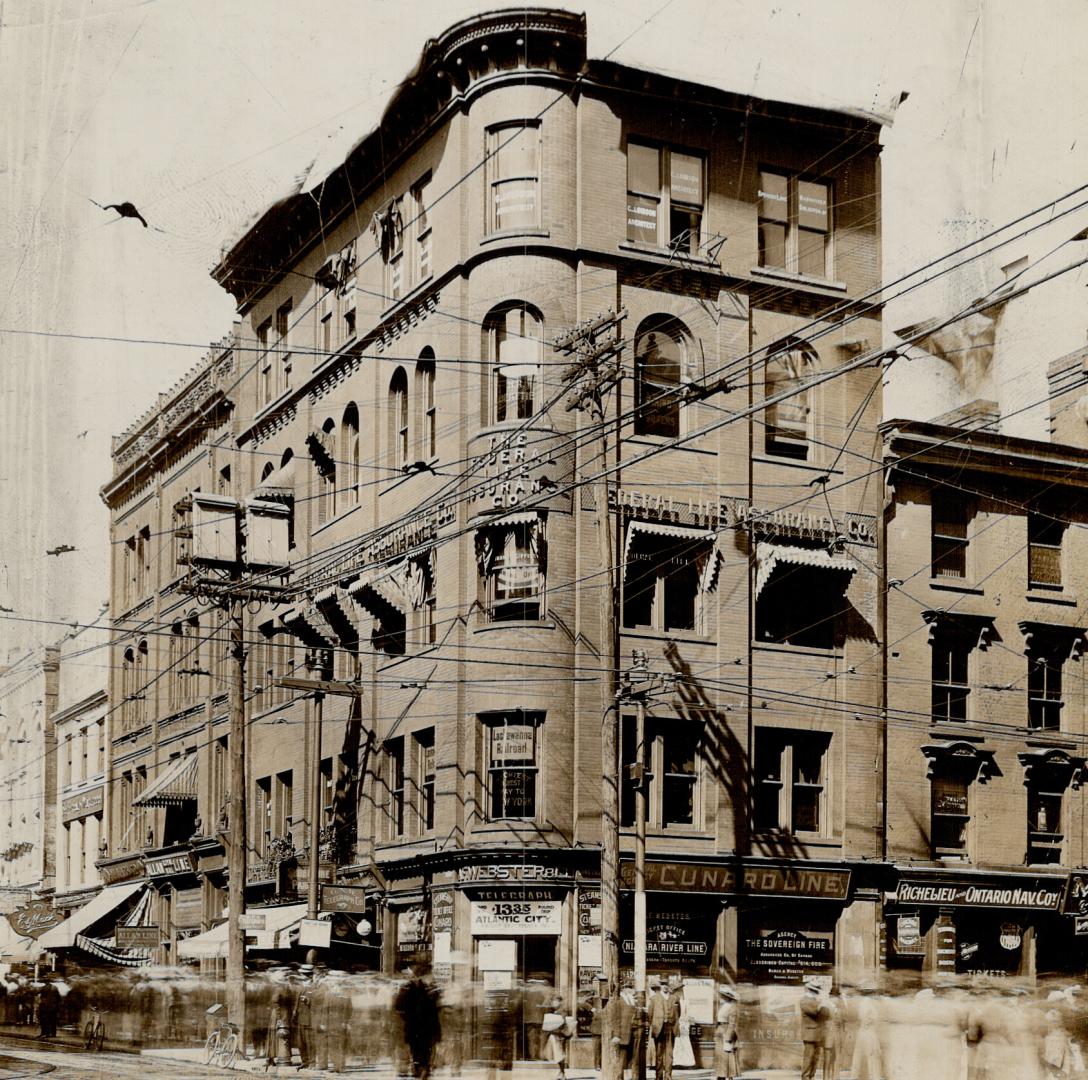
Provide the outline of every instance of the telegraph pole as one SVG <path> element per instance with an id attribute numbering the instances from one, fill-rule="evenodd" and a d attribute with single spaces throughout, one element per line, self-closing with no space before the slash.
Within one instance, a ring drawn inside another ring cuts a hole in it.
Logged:
<path id="1" fill-rule="evenodd" d="M 555 348 L 573 358 L 560 377 L 571 386 L 565 409 L 583 411 L 599 429 L 600 462 L 593 485 L 602 578 L 599 614 L 602 658 L 607 658 L 608 673 L 601 736 L 603 788 L 601 894 L 602 963 L 610 1000 L 619 990 L 619 818 L 617 674 L 615 619 L 616 598 L 613 542 L 606 475 L 608 444 L 604 402 L 610 389 L 617 384 L 622 375 L 620 325 L 627 312 L 610 310 L 579 324 L 554 340 Z M 612 1010 L 604 1010 L 602 1028 L 602 1080 L 620 1080 L 617 1057 L 612 1047 Z"/>
<path id="2" fill-rule="evenodd" d="M 247 657 L 244 638 L 244 603 L 237 590 L 241 568 L 237 563 L 232 575 L 235 588 L 225 599 L 230 625 L 230 653 L 233 661 L 229 689 L 229 750 L 231 789 L 228 816 L 229 839 L 228 862 L 228 948 L 226 968 L 226 990 L 228 1017 L 244 1029 L 245 989 L 245 932 L 239 919 L 245 905 L 245 886 L 248 874 L 247 849 L 247 825 L 248 819 L 246 769 L 245 663 Z"/>

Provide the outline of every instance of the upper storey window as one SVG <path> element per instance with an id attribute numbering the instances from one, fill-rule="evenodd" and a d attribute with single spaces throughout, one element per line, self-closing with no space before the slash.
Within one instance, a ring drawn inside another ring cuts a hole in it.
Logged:
<path id="1" fill-rule="evenodd" d="M 806 460 L 810 455 L 813 432 L 813 389 L 807 384 L 818 369 L 817 355 L 807 346 L 800 342 L 789 342 L 769 352 L 764 367 L 764 393 L 767 400 L 782 394 L 786 396 L 767 405 L 765 412 L 765 449 L 768 454 Z"/>
<path id="2" fill-rule="evenodd" d="M 628 142 L 627 240 L 667 248 L 696 255 L 700 249 L 704 206 L 704 159 L 700 156 L 665 147 Z"/>
<path id="3" fill-rule="evenodd" d="M 525 305 L 518 304 L 501 309 L 490 316 L 485 325 L 485 332 L 490 370 L 490 423 L 530 419 L 540 406 L 540 369 L 542 357 L 543 324 L 539 313 Z"/>
<path id="4" fill-rule="evenodd" d="M 540 193 L 540 165 L 541 133 L 539 120 L 525 120 L 494 126 L 487 131 L 487 168 L 489 205 L 488 232 L 493 233 L 514 230 L 539 228 L 541 224 Z"/>
<path id="5" fill-rule="evenodd" d="M 667 317 L 655 317 L 645 321 L 639 328 L 635 345 L 635 382 L 636 410 L 634 420 L 634 433 L 672 437 L 679 436 L 681 428 L 681 387 L 686 365 L 687 336 L 685 330 L 677 320 Z"/>
<path id="6" fill-rule="evenodd" d="M 759 266 L 825 279 L 830 276 L 830 251 L 831 223 L 830 210 L 831 188 L 829 183 L 776 171 L 760 171 L 758 198 L 759 232 Z"/>

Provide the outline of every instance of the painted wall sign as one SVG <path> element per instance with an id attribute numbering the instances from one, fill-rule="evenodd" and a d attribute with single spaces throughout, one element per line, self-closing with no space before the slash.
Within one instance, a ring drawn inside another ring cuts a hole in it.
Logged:
<path id="1" fill-rule="evenodd" d="M 569 881 L 573 877 L 567 868 L 534 864 L 483 864 L 479 865 L 460 867 L 458 874 L 458 882 L 462 884 L 478 882 L 528 882 Z"/>
<path id="2" fill-rule="evenodd" d="M 33 900 L 5 916 L 13 929 L 19 935 L 36 939 L 63 921 L 65 916 L 50 903 L 43 900 Z"/>
<path id="3" fill-rule="evenodd" d="M 981 883 L 955 883 L 941 884 L 904 878 L 899 881 L 895 897 L 897 903 L 971 907 L 1007 907 L 1036 910 L 1058 910 L 1063 890 L 1063 884 L 1033 881 L 1020 886 L 993 885 Z"/>
<path id="4" fill-rule="evenodd" d="M 682 891 L 712 893 L 793 896 L 809 898 L 843 900 L 848 897 L 851 871 L 847 869 L 815 869 L 747 864 L 724 866 L 706 865 L 676 862 L 649 862 L 646 867 L 646 889 L 652 891 Z M 629 889 L 634 887 L 634 863 L 624 861 L 621 865 L 621 886 Z"/>
<path id="5" fill-rule="evenodd" d="M 61 813 L 62 823 L 103 812 L 103 786 L 99 787 L 65 798 L 61 804 Z"/>
<path id="6" fill-rule="evenodd" d="M 182 874 L 189 874 L 194 872 L 192 856 L 187 852 L 145 858 L 145 864 L 148 877 L 158 877 Z"/>
<path id="7" fill-rule="evenodd" d="M 1062 913 L 1069 915 L 1088 915 L 1088 873 L 1078 872 L 1073 872 L 1069 876 L 1062 900 Z"/>
<path id="8" fill-rule="evenodd" d="M 137 947 L 145 948 L 158 946 L 162 938 L 162 932 L 158 926 L 116 926 L 115 931 L 115 941 L 118 948 Z"/>
<path id="9" fill-rule="evenodd" d="M 489 507 L 509 509 L 546 490 L 542 481 L 547 481 L 548 489 L 565 481 L 570 467 L 568 456 L 562 453 L 559 438 L 549 433 L 535 431 L 512 434 L 495 434 L 482 437 L 479 443 L 474 440 L 468 451 L 475 461 L 469 470 L 470 483 L 467 493 L 475 512 L 481 512 Z M 563 502 L 569 501 L 569 492 L 556 495 Z"/>
<path id="10" fill-rule="evenodd" d="M 562 901 L 527 901 L 509 900 L 505 901 L 472 901 L 470 905 L 470 927 L 472 935 L 485 936 L 558 935 L 562 932 Z"/>

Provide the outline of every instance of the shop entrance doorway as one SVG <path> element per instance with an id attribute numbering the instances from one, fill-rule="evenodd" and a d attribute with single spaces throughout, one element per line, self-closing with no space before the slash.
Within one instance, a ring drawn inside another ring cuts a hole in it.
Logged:
<path id="1" fill-rule="evenodd" d="M 501 1058 L 504 1048 L 501 1044 L 509 1040 L 511 1054 L 515 1060 L 543 1060 L 546 1037 L 542 1033 L 543 1016 L 549 1009 L 556 992 L 558 936 L 526 935 L 512 938 L 477 938 L 476 943 L 476 968 L 483 993 L 477 1004 L 477 1055 L 489 1060 Z"/>

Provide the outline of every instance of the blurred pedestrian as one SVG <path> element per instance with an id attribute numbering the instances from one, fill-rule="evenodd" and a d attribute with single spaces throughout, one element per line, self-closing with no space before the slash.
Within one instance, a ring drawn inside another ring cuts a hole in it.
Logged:
<path id="1" fill-rule="evenodd" d="M 672 1072 L 673 1047 L 677 1026 L 679 1010 L 678 1000 L 661 984 L 660 980 L 655 980 L 651 985 L 651 992 L 648 1003 L 648 1015 L 650 1035 L 654 1042 L 655 1062 L 655 1075 L 658 1080 L 671 1080 Z"/>
<path id="2" fill-rule="evenodd" d="M 412 973 L 398 993 L 394 1001 L 394 1007 L 401 1021 L 404 1043 L 407 1048 L 413 1076 L 418 1080 L 427 1080 L 431 1071 L 435 1046 L 441 1038 L 439 994 L 437 988 L 430 979 Z"/>
<path id="3" fill-rule="evenodd" d="M 636 1007 L 634 992 L 631 988 L 625 987 L 606 1002 L 603 1011 L 611 1028 L 611 1043 L 608 1053 L 615 1054 L 617 1061 L 618 1075 L 622 1078 L 627 1067 L 635 1061 L 638 1045 L 638 1011 Z"/>
<path id="4" fill-rule="evenodd" d="M 714 1040 L 715 1058 L 715 1075 L 718 1080 L 734 1080 L 740 1076 L 737 1046 L 738 996 L 735 988 L 729 985 L 722 985 L 719 989 L 720 1000 L 717 1008 Z"/>
<path id="5" fill-rule="evenodd" d="M 821 988 L 819 983 L 809 980 L 804 983 L 803 995 L 799 1005 L 800 1015 L 801 1038 L 803 1046 L 801 1073 L 801 1080 L 814 1080 L 817 1066 L 821 1059 L 826 1025 L 827 1011 L 821 999 Z"/>
<path id="6" fill-rule="evenodd" d="M 312 1067 L 315 1057 L 313 1030 L 313 1012 L 314 968 L 309 964 L 301 964 L 298 969 L 297 988 L 294 1011 L 294 1025 L 296 1041 L 300 1056 L 301 1067 L 306 1068 Z"/>
<path id="7" fill-rule="evenodd" d="M 56 1036 L 57 1030 L 57 1022 L 60 1004 L 60 995 L 54 983 L 47 977 L 39 993 L 38 1012 L 40 1031 L 39 1038 L 52 1038 Z"/>
<path id="8" fill-rule="evenodd" d="M 558 1066 L 557 1080 L 565 1080 L 569 1042 L 575 1031 L 575 1021 L 573 1015 L 568 1015 L 563 1006 L 563 1002 L 561 996 L 554 996 L 550 1003 L 550 1010 L 545 1016 L 560 1016 L 560 1024 L 548 1033 L 545 1048 L 545 1056 Z"/>
<path id="9" fill-rule="evenodd" d="M 837 989 L 833 987 L 828 997 L 823 1003 L 825 1011 L 822 1051 L 822 1080 L 837 1080 L 839 1073 L 839 1056 L 844 1034 L 844 1016 Z"/>

